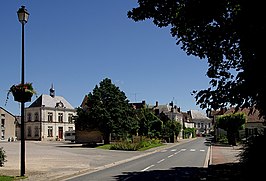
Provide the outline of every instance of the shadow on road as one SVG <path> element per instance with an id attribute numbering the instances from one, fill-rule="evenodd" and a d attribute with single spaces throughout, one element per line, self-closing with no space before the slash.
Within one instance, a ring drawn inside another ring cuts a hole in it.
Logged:
<path id="1" fill-rule="evenodd" d="M 226 164 L 212 165 L 208 168 L 190 167 L 176 167 L 169 170 L 156 170 L 140 172 L 126 172 L 121 175 L 115 176 L 114 178 L 119 181 L 174 181 L 222 181 L 223 180 L 244 181 L 240 179 L 240 165 L 237 163 L 228 163 Z"/>

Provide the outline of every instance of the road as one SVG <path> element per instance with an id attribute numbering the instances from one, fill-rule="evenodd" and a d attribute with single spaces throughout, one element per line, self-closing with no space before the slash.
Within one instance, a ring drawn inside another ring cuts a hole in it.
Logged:
<path id="1" fill-rule="evenodd" d="M 196 168 L 202 168 L 207 166 L 209 146 L 204 143 L 206 139 L 200 138 L 189 142 L 156 152 L 152 154 L 121 164 L 112 167 L 82 175 L 68 179 L 66 181 L 103 181 L 122 180 L 126 181 L 131 180 L 152 180 L 157 180 L 154 178 L 158 178 L 163 175 L 169 175 L 172 171 L 177 169 L 183 173 L 183 172 L 188 174 L 197 170 Z M 165 174 L 161 174 L 162 171 Z"/>

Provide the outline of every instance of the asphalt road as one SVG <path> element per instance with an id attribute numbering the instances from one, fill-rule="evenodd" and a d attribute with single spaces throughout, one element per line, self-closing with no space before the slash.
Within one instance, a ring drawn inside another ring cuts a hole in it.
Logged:
<path id="1" fill-rule="evenodd" d="M 194 171 L 198 169 L 192 169 L 195 168 L 206 168 L 208 164 L 209 155 L 209 151 L 210 147 L 205 144 L 205 138 L 199 138 L 192 141 L 161 150 L 145 156 L 108 168 L 84 174 L 80 176 L 73 177 L 65 180 L 70 181 L 99 181 L 128 180 L 162 180 L 158 174 L 162 171 L 168 171 L 174 169 L 181 169 L 185 171 L 187 168 L 187 174 L 191 175 L 195 175 Z M 164 177 L 168 175 L 167 173 Z"/>

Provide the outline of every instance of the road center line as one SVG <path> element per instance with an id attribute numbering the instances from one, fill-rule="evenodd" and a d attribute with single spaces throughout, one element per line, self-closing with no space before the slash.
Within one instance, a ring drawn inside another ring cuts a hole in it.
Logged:
<path id="1" fill-rule="evenodd" d="M 168 158 L 172 157 L 173 155 L 174 157 L 173 153 L 172 155 L 169 155 Z"/>
<path id="2" fill-rule="evenodd" d="M 140 170 L 143 172 L 149 169 L 155 165 L 151 165 L 145 168 L 146 169 Z"/>
<path id="3" fill-rule="evenodd" d="M 166 160 L 164 159 L 161 160 L 156 163 L 160 163 Z"/>

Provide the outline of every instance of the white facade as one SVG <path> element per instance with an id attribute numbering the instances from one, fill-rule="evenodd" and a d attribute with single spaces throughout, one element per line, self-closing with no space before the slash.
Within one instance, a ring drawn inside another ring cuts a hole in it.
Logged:
<path id="1" fill-rule="evenodd" d="M 75 130 L 74 118 L 76 115 L 76 111 L 64 98 L 60 96 L 48 95 L 42 95 L 34 101 L 28 108 L 25 108 L 25 140 L 44 140 L 48 141 L 57 140 L 65 140 L 64 135 L 65 131 Z"/>
<path id="2" fill-rule="evenodd" d="M 211 130 L 213 130 L 212 120 L 205 115 L 201 112 L 196 110 L 190 110 L 189 113 L 192 119 L 191 123 L 192 121 L 194 124 L 195 129 L 196 127 L 196 135 L 200 136 L 204 134 L 207 134 L 211 132 Z"/>

